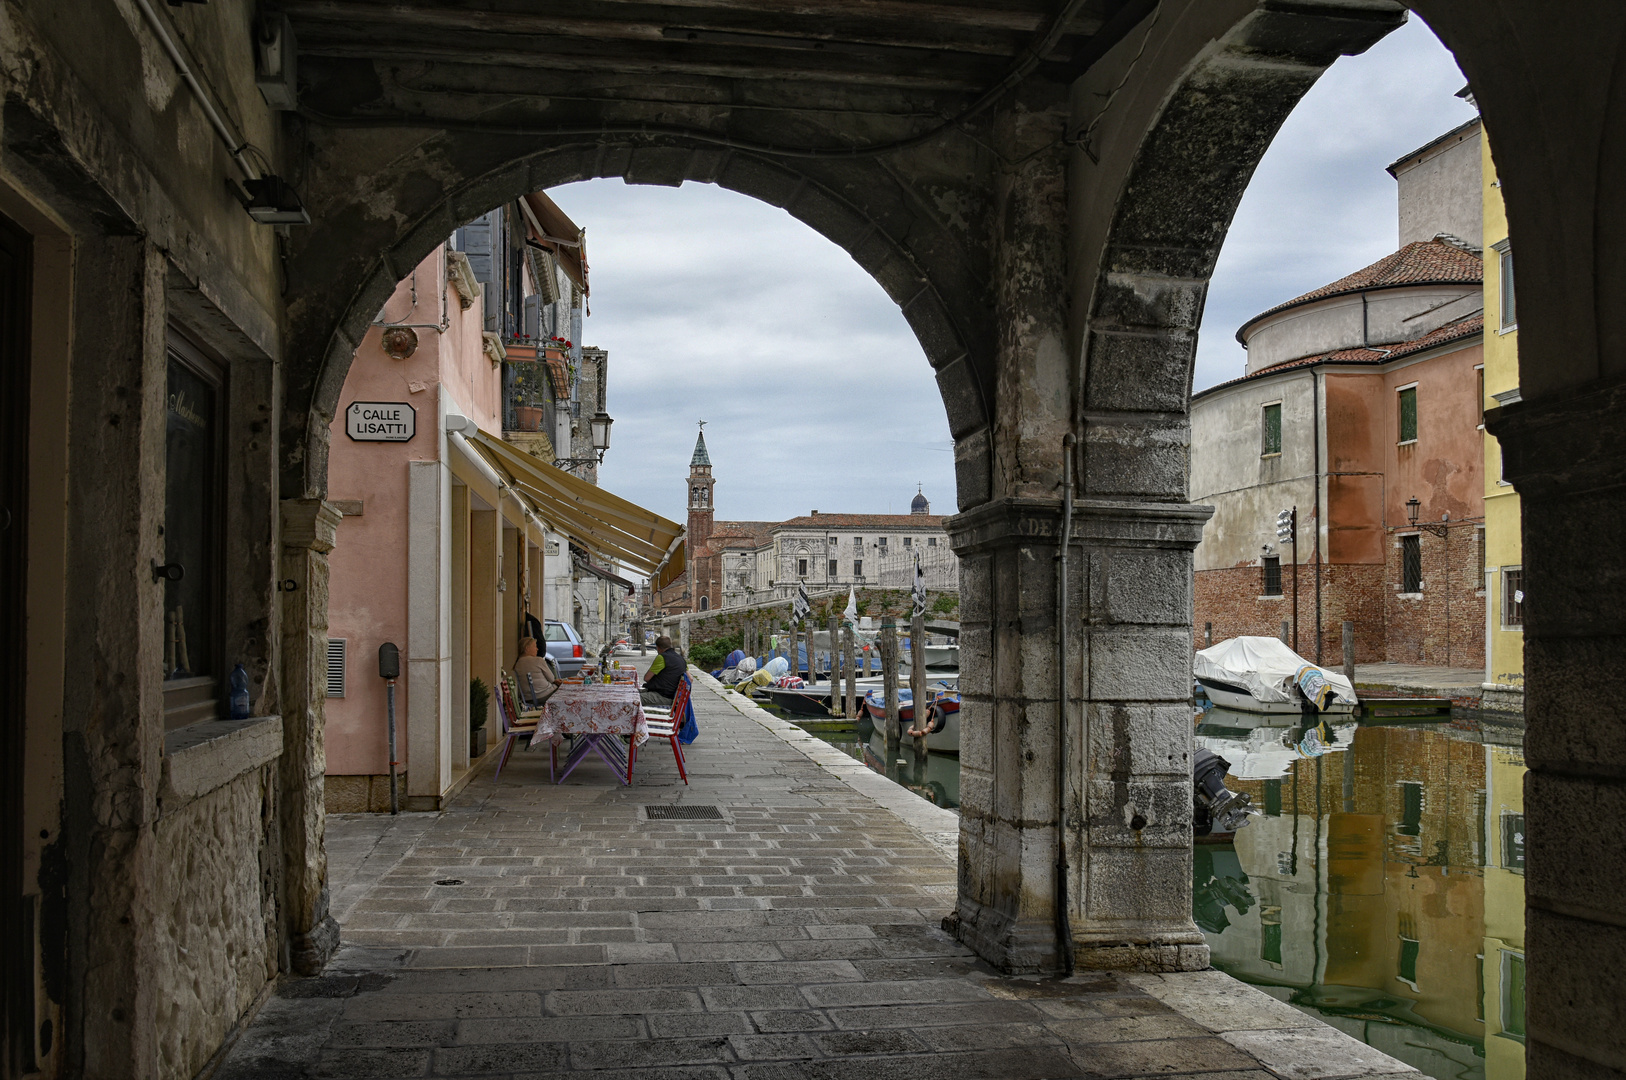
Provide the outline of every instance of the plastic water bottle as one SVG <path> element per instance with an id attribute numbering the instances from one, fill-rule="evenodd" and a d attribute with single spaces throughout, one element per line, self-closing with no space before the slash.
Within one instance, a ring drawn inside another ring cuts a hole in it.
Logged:
<path id="1" fill-rule="evenodd" d="M 230 687 L 229 706 L 230 718 L 234 720 L 248 719 L 250 715 L 250 700 L 248 676 L 242 664 L 238 663 L 230 674 Z"/>

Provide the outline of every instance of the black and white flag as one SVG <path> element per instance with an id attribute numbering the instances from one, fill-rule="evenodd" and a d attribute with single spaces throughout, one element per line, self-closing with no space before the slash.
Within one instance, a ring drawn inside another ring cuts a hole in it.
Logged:
<path id="1" fill-rule="evenodd" d="M 913 617 L 924 617 L 927 610 L 927 595 L 925 577 L 919 554 L 915 560 L 915 574 L 913 590 Z"/>
<path id="2" fill-rule="evenodd" d="M 805 582 L 799 584 L 793 600 L 792 615 L 792 622 L 797 623 L 803 623 L 810 612 L 810 603 L 807 592 Z"/>

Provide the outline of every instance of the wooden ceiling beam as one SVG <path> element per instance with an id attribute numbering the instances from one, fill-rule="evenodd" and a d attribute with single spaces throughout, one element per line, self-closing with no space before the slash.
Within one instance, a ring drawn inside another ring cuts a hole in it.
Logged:
<path id="1" fill-rule="evenodd" d="M 618 43 L 612 48 L 591 48 L 592 42 L 573 41 L 570 50 L 554 47 L 530 49 L 472 43 L 382 38 L 374 33 L 338 34 L 299 44 L 302 55 L 382 61 L 420 60 L 468 65 L 653 75 L 672 74 L 755 80 L 842 81 L 858 84 L 927 90 L 965 91 L 981 89 L 1000 76 L 1004 60 L 969 63 L 964 59 L 885 64 L 848 56 L 762 48 L 746 50 L 685 43 Z"/>
<path id="2" fill-rule="evenodd" d="M 995 31 L 1028 37 L 1048 24 L 1054 5 L 1044 0 L 1015 3 L 960 4 L 906 0 L 628 0 L 557 0 L 547 12 L 404 2 L 400 0 L 278 0 L 276 8 L 296 18 L 383 21 L 415 20 L 452 28 L 561 32 L 550 27 L 573 20 L 653 27 L 715 22 L 722 24 L 742 18 L 787 18 L 807 21 L 806 33 L 841 23 L 868 23 L 906 34 L 911 27 L 958 28 L 969 31 Z M 1087 5 L 1066 30 L 1071 35 L 1091 35 L 1100 27 L 1107 3 Z"/>

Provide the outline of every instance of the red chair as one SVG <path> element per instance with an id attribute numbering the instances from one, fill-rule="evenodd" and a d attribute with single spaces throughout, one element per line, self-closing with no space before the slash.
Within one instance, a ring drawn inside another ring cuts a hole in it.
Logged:
<path id="1" fill-rule="evenodd" d="M 648 733 L 651 738 L 664 738 L 669 741 L 683 782 L 687 785 L 686 766 L 677 731 L 682 727 L 686 710 L 690 700 L 691 688 L 690 678 L 686 674 L 680 682 L 673 699 L 673 707 L 669 710 L 644 706 Z M 629 758 L 629 781 L 636 756 L 636 746 L 632 746 Z"/>

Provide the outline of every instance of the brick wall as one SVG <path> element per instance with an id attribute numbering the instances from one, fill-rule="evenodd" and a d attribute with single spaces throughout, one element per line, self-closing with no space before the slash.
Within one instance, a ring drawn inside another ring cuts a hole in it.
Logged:
<path id="1" fill-rule="evenodd" d="M 1292 566 L 1283 567 L 1283 597 L 1262 597 L 1262 570 L 1256 565 L 1196 572 L 1194 638 L 1197 648 L 1203 647 L 1205 623 L 1212 622 L 1214 643 L 1242 635 L 1278 637 L 1281 621 L 1293 619 Z M 1342 622 L 1347 619 L 1355 623 L 1355 657 L 1357 664 L 1385 660 L 1384 568 L 1374 565 L 1326 565 L 1321 569 L 1322 663 L 1335 667 L 1342 663 Z M 1316 573 L 1311 565 L 1299 567 L 1298 640 L 1300 654 L 1315 660 Z"/>
<path id="2" fill-rule="evenodd" d="M 1478 548 L 1477 521 L 1451 522 L 1444 537 L 1422 532 L 1420 538 L 1423 587 L 1421 594 L 1401 594 L 1400 537 L 1413 530 L 1391 530 L 1388 537 L 1384 587 L 1387 633 L 1387 661 L 1471 668 L 1484 666 L 1485 599 L 1483 589 L 1483 571 Z"/>

